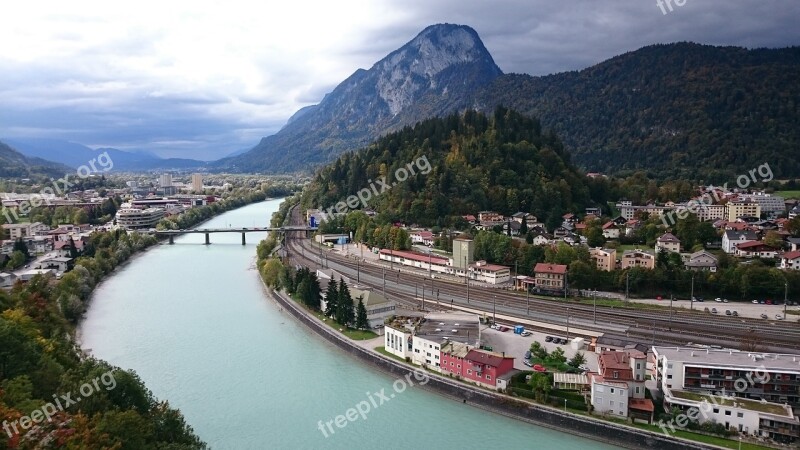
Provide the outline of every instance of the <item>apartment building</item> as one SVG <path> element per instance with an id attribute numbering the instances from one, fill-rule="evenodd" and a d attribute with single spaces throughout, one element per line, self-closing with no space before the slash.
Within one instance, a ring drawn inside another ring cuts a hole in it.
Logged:
<path id="1" fill-rule="evenodd" d="M 727 205 L 727 221 L 733 222 L 742 217 L 760 217 L 761 213 L 761 207 L 759 203 L 747 198 L 741 198 L 739 199 L 730 201 Z"/>
<path id="2" fill-rule="evenodd" d="M 623 269 L 635 267 L 642 267 L 646 269 L 655 269 L 655 256 L 640 249 L 624 251 L 621 260 L 621 268 Z"/>
<path id="3" fill-rule="evenodd" d="M 567 270 L 567 266 L 565 265 L 542 263 L 537 263 L 534 269 L 534 276 L 536 288 L 544 290 L 563 290 L 565 286 L 565 281 Z"/>
<path id="4" fill-rule="evenodd" d="M 663 251 L 669 253 L 679 253 L 681 244 L 679 239 L 671 233 L 665 233 L 665 234 L 656 239 L 655 252 L 657 254 Z"/>
<path id="5" fill-rule="evenodd" d="M 604 249 L 599 247 L 590 249 L 590 255 L 595 263 L 597 269 L 601 271 L 613 271 L 616 267 L 616 249 Z"/>

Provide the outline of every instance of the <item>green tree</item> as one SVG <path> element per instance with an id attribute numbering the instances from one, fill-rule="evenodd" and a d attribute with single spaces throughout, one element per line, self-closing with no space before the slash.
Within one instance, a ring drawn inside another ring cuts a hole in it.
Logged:
<path id="1" fill-rule="evenodd" d="M 768 231 L 764 239 L 764 243 L 774 248 L 779 249 L 783 247 L 783 240 L 781 236 L 777 231 L 772 230 Z"/>
<path id="2" fill-rule="evenodd" d="M 583 353 L 581 352 L 576 352 L 574 356 L 569 360 L 567 364 L 573 367 L 577 368 L 586 363 L 586 359 Z"/>
<path id="3" fill-rule="evenodd" d="M 566 363 L 566 357 L 562 348 L 558 347 L 550 353 L 549 359 L 552 363 L 560 365 Z"/>
<path id="4" fill-rule="evenodd" d="M 548 350 L 537 341 L 534 341 L 531 345 L 530 349 L 532 356 L 536 359 L 542 360 L 546 360 L 549 356 Z"/>
<path id="5" fill-rule="evenodd" d="M 281 280 L 283 278 L 284 266 L 278 259 L 270 258 L 263 262 L 261 273 L 264 281 L 268 286 L 274 289 L 279 289 Z"/>
<path id="6" fill-rule="evenodd" d="M 355 315 L 353 301 L 349 289 L 343 279 L 340 279 L 338 290 L 338 294 L 336 320 L 339 323 L 343 325 L 348 325 L 352 323 Z"/>
<path id="7" fill-rule="evenodd" d="M 324 312 L 325 316 L 335 318 L 336 314 L 338 310 L 338 300 L 339 292 L 338 294 L 337 284 L 335 279 L 331 279 L 328 285 L 325 296 L 326 300 L 326 308 Z"/>
<path id="8" fill-rule="evenodd" d="M 359 296 L 356 311 L 355 327 L 359 329 L 368 329 L 369 325 L 367 315 L 367 311 L 363 303 L 363 296 Z"/>
<path id="9" fill-rule="evenodd" d="M 541 402 L 547 402 L 551 391 L 552 391 L 552 382 L 548 373 L 534 372 L 531 377 L 530 384 L 537 400 Z"/>
<path id="10" fill-rule="evenodd" d="M 21 267 L 25 263 L 26 259 L 25 255 L 20 251 L 14 251 L 6 265 L 10 268 L 15 269 Z"/>
<path id="11" fill-rule="evenodd" d="M 19 238 L 14 242 L 13 251 L 18 251 L 22 253 L 25 258 L 29 258 L 30 256 L 29 250 L 26 243 L 25 242 L 22 238 Z"/>

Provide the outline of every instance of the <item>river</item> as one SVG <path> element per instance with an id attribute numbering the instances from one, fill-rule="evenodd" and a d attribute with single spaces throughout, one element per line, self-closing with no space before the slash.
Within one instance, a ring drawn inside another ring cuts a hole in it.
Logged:
<path id="1" fill-rule="evenodd" d="M 136 257 L 97 288 L 80 331 L 82 346 L 95 356 L 138 373 L 159 400 L 167 400 L 181 410 L 198 435 L 214 449 L 315 448 L 467 448 L 490 447 L 565 449 L 600 449 L 613 447 L 492 414 L 453 401 L 419 388 L 410 388 L 371 410 L 364 419 L 359 418 L 326 437 L 318 428 L 319 421 L 327 422 L 380 392 L 393 392 L 393 378 L 343 354 L 298 323 L 265 297 L 255 266 L 255 246 L 264 235 L 249 233 L 247 246 L 241 246 L 241 235 L 234 233 L 211 234 L 211 246 L 203 245 L 203 234 L 177 237 L 174 245 L 162 245 Z M 266 224 L 282 200 L 272 200 L 231 211 L 209 221 L 203 227 L 247 227 Z"/>

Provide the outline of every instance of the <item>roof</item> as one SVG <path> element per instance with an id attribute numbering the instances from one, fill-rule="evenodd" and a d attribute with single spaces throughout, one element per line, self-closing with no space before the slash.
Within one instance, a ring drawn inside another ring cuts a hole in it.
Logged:
<path id="1" fill-rule="evenodd" d="M 537 263 L 534 269 L 534 273 L 542 273 L 565 274 L 567 270 L 567 265 L 554 264 L 542 263 Z"/>
<path id="2" fill-rule="evenodd" d="M 631 369 L 628 359 L 628 353 L 621 351 L 603 351 L 599 358 L 599 363 L 602 368 L 606 369 L 627 370 Z"/>
<path id="3" fill-rule="evenodd" d="M 725 236 L 730 240 L 740 240 L 744 239 L 750 241 L 757 239 L 757 235 L 754 231 L 748 230 L 744 230 L 740 231 L 736 230 L 725 230 Z"/>
<path id="4" fill-rule="evenodd" d="M 480 332 L 480 326 L 478 316 L 474 314 L 460 313 L 432 313 L 426 315 L 424 319 L 418 326 L 415 335 L 422 338 L 441 342 L 445 340 L 466 343 L 474 343 L 479 340 Z"/>
<path id="5" fill-rule="evenodd" d="M 449 342 L 440 348 L 441 353 L 445 353 L 452 356 L 464 359 L 470 351 L 470 347 L 466 344 L 458 342 Z"/>
<path id="6" fill-rule="evenodd" d="M 604 230 L 612 228 L 616 226 L 616 224 L 612 221 L 608 221 L 610 222 L 605 223 L 602 227 Z"/>
<path id="7" fill-rule="evenodd" d="M 446 265 L 449 260 L 445 258 L 431 254 L 426 254 L 413 252 L 385 249 L 381 249 L 379 254 L 389 255 L 415 261 L 425 262 L 429 262 L 442 265 Z"/>
<path id="8" fill-rule="evenodd" d="M 480 264 L 478 263 L 474 263 L 469 266 L 474 269 L 480 269 L 486 271 L 492 272 L 496 272 L 506 270 L 510 270 L 510 267 L 500 265 L 484 263 Z"/>
<path id="9" fill-rule="evenodd" d="M 506 356 L 493 352 L 483 350 L 473 349 L 467 353 L 466 359 L 472 362 L 483 364 L 493 367 L 499 367 L 504 360 L 513 360 L 514 358 L 510 356 Z"/>
<path id="10" fill-rule="evenodd" d="M 640 410 L 650 412 L 654 412 L 654 406 L 652 400 L 644 398 L 645 399 L 633 398 L 628 399 L 628 405 L 629 409 Z"/>
<path id="11" fill-rule="evenodd" d="M 589 380 L 587 376 L 583 374 L 561 373 L 554 373 L 553 375 L 555 384 L 556 383 L 585 384 L 589 384 Z"/>
<path id="12" fill-rule="evenodd" d="M 658 238 L 657 241 L 662 242 L 667 242 L 680 243 L 680 240 L 672 234 L 670 233 L 665 233 L 665 234 Z"/>
<path id="13" fill-rule="evenodd" d="M 380 293 L 368 290 L 364 290 L 356 288 L 350 288 L 351 296 L 353 300 L 353 303 L 357 305 L 359 296 L 363 296 L 362 301 L 365 307 L 369 308 L 374 307 L 380 305 L 393 303 L 380 294 Z"/>
<path id="14" fill-rule="evenodd" d="M 665 347 L 657 346 L 652 348 L 659 357 L 665 357 L 669 360 L 693 365 L 706 366 L 763 369 L 770 371 L 781 369 L 794 373 L 800 374 L 800 354 L 781 354 L 750 352 L 705 348 L 679 347 Z"/>
<path id="15" fill-rule="evenodd" d="M 601 375 L 596 373 L 592 373 L 591 376 L 592 382 L 612 386 L 623 389 L 628 389 L 628 384 L 624 382 L 610 380 L 606 379 Z"/>
<path id="16" fill-rule="evenodd" d="M 736 247 L 741 250 L 742 250 L 750 248 L 767 247 L 765 248 L 775 249 L 762 241 L 749 241 L 740 244 Z"/>
<path id="17" fill-rule="evenodd" d="M 783 254 L 782 258 L 790 260 L 792 260 L 800 258 L 800 251 L 794 251 L 790 252 L 787 252 Z"/>

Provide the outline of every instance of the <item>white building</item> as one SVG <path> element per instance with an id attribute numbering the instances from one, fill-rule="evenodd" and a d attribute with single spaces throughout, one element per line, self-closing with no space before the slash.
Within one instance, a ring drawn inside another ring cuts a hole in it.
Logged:
<path id="1" fill-rule="evenodd" d="M 125 208 L 117 211 L 116 216 L 117 225 L 123 228 L 131 230 L 153 228 L 165 215 L 164 209 L 158 208 L 137 209 L 131 208 Z"/>
<path id="2" fill-rule="evenodd" d="M 385 350 L 393 355 L 404 359 L 412 356 L 413 343 L 412 341 L 413 331 L 418 321 L 413 318 L 399 318 L 384 327 L 384 346 Z"/>
<path id="3" fill-rule="evenodd" d="M 629 390 L 628 385 L 624 382 L 615 381 L 606 379 L 598 374 L 591 374 L 591 402 L 594 412 L 601 413 L 607 413 L 615 416 L 624 417 L 628 417 L 628 406 Z"/>
<path id="4" fill-rule="evenodd" d="M 198 173 L 196 173 L 191 176 L 192 191 L 196 193 L 202 193 L 203 191 L 203 179 L 202 174 Z"/>
<path id="5" fill-rule="evenodd" d="M 670 233 L 666 233 L 657 239 L 655 247 L 655 253 L 657 254 L 663 251 L 670 253 L 680 253 L 680 241 L 677 237 Z"/>
<path id="6" fill-rule="evenodd" d="M 737 246 L 741 243 L 758 240 L 757 234 L 753 231 L 746 231 L 726 230 L 722 239 L 722 248 L 725 253 L 731 254 L 735 253 Z"/>
<path id="7" fill-rule="evenodd" d="M 159 178 L 159 185 L 161 188 L 173 186 L 171 174 L 165 173 L 167 174 L 162 174 Z"/>
<path id="8" fill-rule="evenodd" d="M 791 252 L 785 252 L 781 257 L 780 269 L 796 270 L 800 270 L 800 251 L 793 251 Z"/>
<path id="9" fill-rule="evenodd" d="M 652 347 L 656 362 L 653 375 L 664 397 L 664 409 L 668 410 L 677 407 L 701 423 L 711 421 L 722 424 L 729 429 L 734 429 L 741 433 L 774 439 L 796 439 L 800 431 L 800 422 L 792 410 L 800 405 L 798 390 L 800 383 L 800 355 L 769 354 L 705 348 Z"/>

